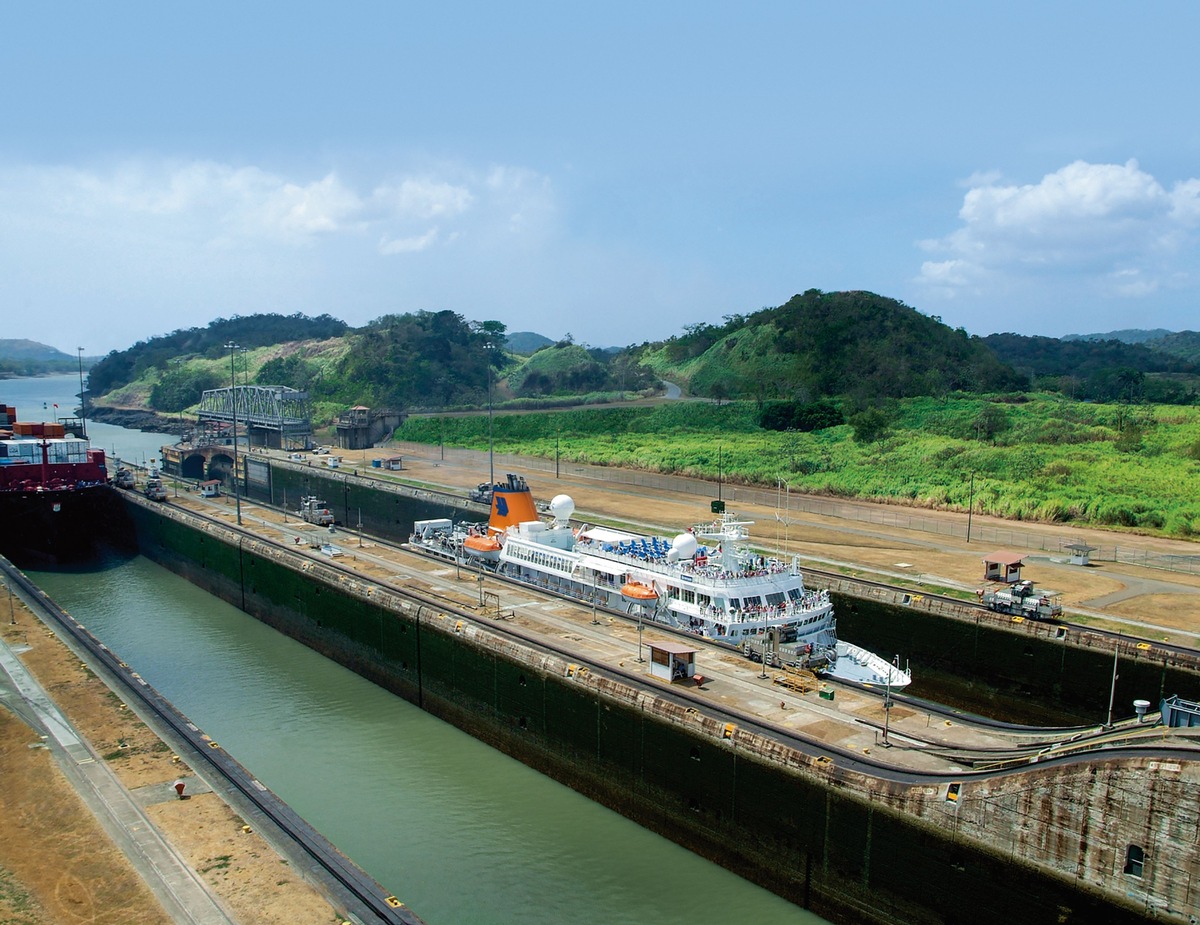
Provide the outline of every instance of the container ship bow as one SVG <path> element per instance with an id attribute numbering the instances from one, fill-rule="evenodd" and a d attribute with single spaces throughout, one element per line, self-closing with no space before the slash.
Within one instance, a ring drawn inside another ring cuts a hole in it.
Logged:
<path id="1" fill-rule="evenodd" d="M 109 486 L 104 450 L 92 449 L 86 439 L 67 435 L 64 424 L 19 422 L 15 407 L 0 404 L 0 553 L 17 563 L 67 563 L 93 558 L 104 545 L 119 545 L 128 538 L 121 525 L 127 522 L 119 499 Z"/>

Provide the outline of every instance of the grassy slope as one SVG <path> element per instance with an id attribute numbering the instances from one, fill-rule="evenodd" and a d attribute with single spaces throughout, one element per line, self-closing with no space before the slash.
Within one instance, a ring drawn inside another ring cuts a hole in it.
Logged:
<path id="1" fill-rule="evenodd" d="M 269 360 L 299 352 L 307 359 L 326 369 L 331 368 L 349 347 L 345 338 L 302 341 L 268 346 L 238 353 L 235 362 L 237 384 L 253 383 L 260 367 Z M 96 404 L 118 408 L 148 409 L 150 391 L 161 377 L 162 371 L 157 367 L 152 367 L 135 381 L 93 400 Z M 228 385 L 231 373 L 229 356 L 215 358 L 193 355 L 175 361 L 189 369 L 206 369 L 212 371 L 224 385 Z M 316 403 L 313 410 L 315 421 L 330 421 L 345 405 L 341 403 Z"/>
<path id="2" fill-rule="evenodd" d="M 1129 419 L 1130 409 L 1109 405 L 1073 404 L 1051 396 L 1035 396 L 1026 404 L 1004 406 L 1011 426 L 993 444 L 973 437 L 973 421 L 988 403 L 984 398 L 914 399 L 901 402 L 891 434 L 874 444 L 855 443 L 848 425 L 810 434 L 766 432 L 754 425 L 754 403 L 712 404 L 686 401 L 662 406 L 495 417 L 496 450 L 554 457 L 557 436 L 563 459 L 716 478 L 719 456 L 725 480 L 773 486 L 780 477 L 798 491 L 966 511 L 970 498 L 973 473 L 975 511 L 1011 518 L 1125 527 L 1180 536 L 1200 535 L 1200 409 L 1155 405 L 1133 409 L 1144 431 L 1139 449 L 1123 452 L 1117 444 L 1119 422 Z M 399 430 L 398 438 L 437 444 L 442 428 L 447 444 L 486 448 L 487 417 L 412 419 Z"/>

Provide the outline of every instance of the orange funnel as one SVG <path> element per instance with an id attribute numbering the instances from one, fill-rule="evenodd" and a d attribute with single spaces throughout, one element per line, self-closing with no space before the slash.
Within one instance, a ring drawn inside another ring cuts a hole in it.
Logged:
<path id="1" fill-rule="evenodd" d="M 489 529 L 495 532 L 503 532 L 510 526 L 514 526 L 526 522 L 539 521 L 539 517 L 529 488 L 524 478 L 508 473 L 507 482 L 498 482 L 493 486 L 491 514 L 489 520 Z"/>

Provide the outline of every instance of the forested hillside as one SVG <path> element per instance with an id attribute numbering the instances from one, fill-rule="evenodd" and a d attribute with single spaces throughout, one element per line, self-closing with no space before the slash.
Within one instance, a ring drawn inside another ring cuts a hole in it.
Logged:
<path id="1" fill-rule="evenodd" d="M 1119 340 L 1061 339 L 1004 333 L 990 335 L 982 339 L 994 352 L 1031 380 L 1035 388 L 1059 391 L 1071 398 L 1099 401 L 1126 400 L 1184 404 L 1194 402 L 1200 366 L 1196 361 L 1155 348 L 1156 340 L 1132 343 Z"/>
<path id="2" fill-rule="evenodd" d="M 215 358 L 228 353 L 225 344 L 232 343 L 248 349 L 307 339 L 324 339 L 343 335 L 350 328 L 345 323 L 328 315 L 312 318 L 302 315 L 259 314 L 228 319 L 218 318 L 205 327 L 182 330 L 142 341 L 123 351 L 113 351 L 90 368 L 87 387 L 92 395 L 100 395 L 135 381 L 153 367 L 166 371 L 171 361 L 184 357 L 197 355 Z"/>
<path id="3" fill-rule="evenodd" d="M 757 404 L 762 427 L 808 431 L 847 422 L 870 429 L 864 414 L 882 414 L 888 402 L 901 398 L 1050 390 L 1076 400 L 1189 404 L 1200 389 L 1200 335 L 1186 332 L 1138 343 L 1080 338 L 1071 340 L 1000 333 L 977 338 L 892 299 L 862 291 L 826 293 L 811 289 L 780 306 L 725 318 L 722 324 L 697 323 L 666 340 L 614 350 L 575 343 L 569 335 L 556 343 L 530 333 L 509 337 L 500 321 L 473 321 L 449 311 L 385 315 L 356 330 L 331 317 L 263 315 L 229 319 L 151 339 L 105 357 L 89 370 L 89 390 L 93 399 L 117 394 L 127 406 L 143 402 L 172 414 L 196 404 L 203 390 L 228 383 L 229 343 L 238 343 L 238 380 L 307 390 L 316 403 L 329 407 L 361 404 L 427 411 L 485 405 L 532 408 L 607 402 L 651 395 L 665 378 L 694 395 L 719 401 L 748 398 Z M 534 350 L 528 357 L 517 354 L 511 346 Z"/>
<path id="4" fill-rule="evenodd" d="M 683 335 L 640 348 L 639 358 L 666 378 L 684 382 L 692 392 L 716 399 L 742 397 L 758 399 L 786 398 L 809 402 L 828 397 L 843 397 L 858 409 L 885 399 L 963 391 L 999 391 L 1026 388 L 1027 381 L 999 360 L 982 342 L 894 300 L 866 292 L 825 293 L 812 289 L 779 307 L 727 318 L 724 325 L 693 324 Z"/>
<path id="5" fill-rule="evenodd" d="M 78 370 L 81 361 L 80 357 L 64 353 L 56 348 L 37 342 L 25 339 L 0 339 L 0 378 L 8 378 L 21 376 L 34 376 Z M 86 357 L 81 359 L 85 366 L 91 366 L 92 358 Z"/>

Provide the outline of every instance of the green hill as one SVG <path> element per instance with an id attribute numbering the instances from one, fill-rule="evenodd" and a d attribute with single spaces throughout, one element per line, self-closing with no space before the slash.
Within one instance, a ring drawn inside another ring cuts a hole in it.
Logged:
<path id="1" fill-rule="evenodd" d="M 1035 387 L 1057 390 L 1072 398 L 1096 401 L 1141 400 L 1162 403 L 1185 404 L 1193 402 L 1200 382 L 1200 356 L 1188 358 L 1188 348 L 1200 353 L 1200 335 L 1192 334 L 1190 343 L 1185 334 L 1170 335 L 1171 350 L 1159 348 L 1162 341 L 1129 342 L 1116 339 L 1090 340 L 1085 338 L 1063 339 L 1007 333 L 990 335 L 982 339 L 985 344 L 1033 382 Z"/>
<path id="2" fill-rule="evenodd" d="M 783 398 L 809 402 L 828 397 L 845 397 L 856 407 L 865 407 L 884 399 L 962 391 L 999 391 L 1025 388 L 1027 381 L 989 351 L 984 343 L 896 301 L 868 292 L 825 293 L 811 289 L 776 308 L 765 309 L 748 316 L 731 316 L 723 326 L 693 325 L 681 336 L 640 348 L 639 359 L 663 377 L 684 384 L 691 393 L 716 399 L 744 397 L 758 400 Z"/>
<path id="3" fill-rule="evenodd" d="M 505 347 L 510 353 L 520 356 L 528 356 L 545 347 L 551 346 L 555 343 L 552 339 L 540 334 L 532 332 L 516 332 L 506 335 Z"/>
<path id="4" fill-rule="evenodd" d="M 34 376 L 78 370 L 81 360 L 79 356 L 65 353 L 53 347 L 26 339 L 0 339 L 0 378 L 24 376 Z M 81 361 L 85 369 L 95 363 L 95 358 L 84 356 Z"/>
<path id="5" fill-rule="evenodd" d="M 1190 363 L 1200 364 L 1200 332 L 1190 331 L 1183 331 L 1166 335 L 1145 342 L 1145 346 L 1153 350 L 1163 352 Z"/>
<path id="6" fill-rule="evenodd" d="M 1065 335 L 1061 340 L 1066 341 L 1083 341 L 1100 342 L 1113 340 L 1129 344 L 1140 344 L 1170 336 L 1171 332 L 1165 329 L 1122 329 L 1105 333 L 1079 334 Z"/>
<path id="7" fill-rule="evenodd" d="M 65 353 L 53 347 L 37 342 L 25 339 L 0 339 L 0 359 L 14 360 L 59 361 L 68 361 L 78 364 L 77 356 Z"/>

